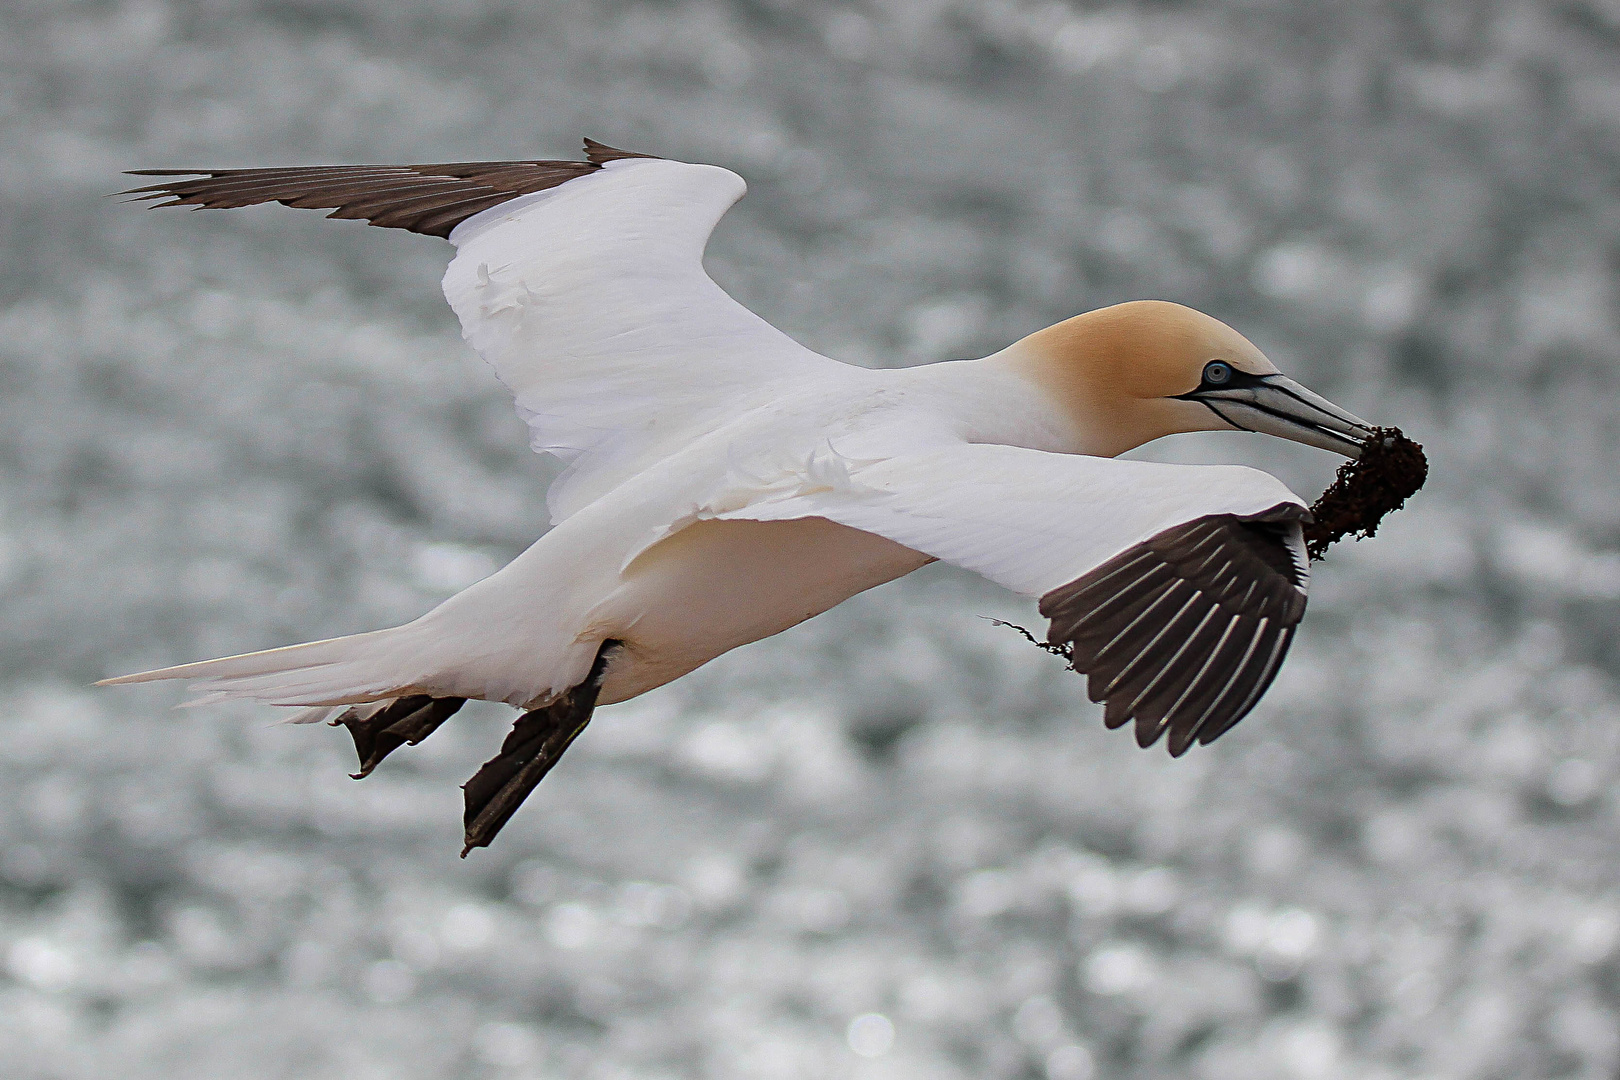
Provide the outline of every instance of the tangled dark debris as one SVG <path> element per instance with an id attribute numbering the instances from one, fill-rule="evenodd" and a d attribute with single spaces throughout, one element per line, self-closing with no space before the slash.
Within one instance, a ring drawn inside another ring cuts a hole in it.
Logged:
<path id="1" fill-rule="evenodd" d="M 1406 437 L 1397 427 L 1375 428 L 1360 456 L 1341 465 L 1334 480 L 1310 508 L 1312 518 L 1303 529 L 1308 557 L 1314 562 L 1322 559 L 1330 546 L 1350 534 L 1357 539 L 1374 536 L 1384 517 L 1400 508 L 1427 481 L 1428 465 L 1422 446 Z M 1074 666 L 1073 645 L 1037 639 L 1028 629 L 1013 623 L 991 618 L 992 623 L 1015 630 L 1040 649 L 1064 659 Z"/>
<path id="2" fill-rule="evenodd" d="M 1407 438 L 1398 428 L 1376 428 L 1359 458 L 1341 464 L 1335 479 L 1310 508 L 1313 519 L 1303 529 L 1310 560 L 1321 560 L 1330 546 L 1347 535 L 1354 534 L 1356 539 L 1373 536 L 1383 518 L 1401 507 L 1407 499 L 1424 485 L 1429 468 L 1421 445 Z"/>

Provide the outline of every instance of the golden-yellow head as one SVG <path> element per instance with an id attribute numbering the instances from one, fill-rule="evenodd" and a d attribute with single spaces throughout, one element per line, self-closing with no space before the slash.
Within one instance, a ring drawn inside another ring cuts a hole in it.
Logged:
<path id="1" fill-rule="evenodd" d="M 1250 341 L 1221 321 L 1186 306 L 1144 299 L 1085 313 L 1031 334 L 996 357 L 1058 401 L 1081 434 L 1078 452 L 1110 457 L 1168 434 L 1203 430 L 1258 430 L 1356 457 L 1370 426 L 1286 377 Z"/>

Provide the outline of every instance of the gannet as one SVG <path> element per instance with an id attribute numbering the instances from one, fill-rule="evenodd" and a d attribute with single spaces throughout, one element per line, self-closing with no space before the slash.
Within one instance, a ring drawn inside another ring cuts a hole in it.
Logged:
<path id="1" fill-rule="evenodd" d="M 466 848 L 486 845 L 589 721 L 594 708 L 643 695 L 734 648 L 785 630 L 860 592 L 942 559 L 1038 601 L 1052 642 L 1068 645 L 1111 729 L 1133 720 L 1142 747 L 1167 734 L 1171 755 L 1217 738 L 1252 709 L 1276 675 L 1307 605 L 1306 504 L 1270 474 L 1246 467 L 1122 461 L 1115 456 L 1173 432 L 1255 430 L 1355 458 L 1372 428 L 1283 374 L 1250 341 L 1209 314 L 1151 299 L 1090 311 L 1034 333 L 985 358 L 878 371 L 844 364 L 806 349 L 733 300 L 702 268 L 709 233 L 747 187 L 732 171 L 622 151 L 586 139 L 586 160 L 220 170 L 147 170 L 164 181 L 126 193 L 162 206 L 235 207 L 274 201 L 448 239 L 456 247 L 442 286 L 467 339 L 512 394 L 535 449 L 568 463 L 546 495 L 553 527 L 506 566 L 402 626 L 106 679 L 107 685 L 188 678 L 208 701 L 239 698 L 302 709 L 293 721 L 344 724 L 354 736 L 364 776 L 393 749 L 425 739 L 469 698 L 505 702 L 523 711 L 499 752 L 465 786 Z"/>

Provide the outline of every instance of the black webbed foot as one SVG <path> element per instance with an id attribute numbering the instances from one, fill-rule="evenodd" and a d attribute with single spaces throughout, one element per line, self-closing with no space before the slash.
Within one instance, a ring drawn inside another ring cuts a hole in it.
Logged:
<path id="1" fill-rule="evenodd" d="M 329 723 L 333 726 L 345 726 L 353 738 L 360 763 L 360 771 L 352 775 L 354 779 L 363 779 L 389 754 L 403 745 L 417 745 L 462 707 L 467 699 L 452 697 L 437 698 L 427 695 L 414 695 L 400 698 L 368 717 L 362 719 L 357 709 L 351 708 Z"/>
<path id="2" fill-rule="evenodd" d="M 465 845 L 461 854 L 464 859 L 474 847 L 486 847 L 590 721 L 611 652 L 620 644 L 614 640 L 602 644 L 588 678 L 547 706 L 523 714 L 515 722 L 498 755 L 485 763 L 464 786 Z"/>

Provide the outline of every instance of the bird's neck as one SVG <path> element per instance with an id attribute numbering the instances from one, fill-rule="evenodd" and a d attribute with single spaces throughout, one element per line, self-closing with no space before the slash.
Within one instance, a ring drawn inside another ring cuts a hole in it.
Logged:
<path id="1" fill-rule="evenodd" d="M 1106 367 L 1088 362 L 1086 353 L 1059 353 L 1037 337 L 1027 338 L 979 362 L 1029 388 L 1047 410 L 1061 416 L 1064 441 L 1063 452 L 1112 457 L 1183 428 L 1182 421 L 1172 408 L 1160 407 L 1157 401 L 1138 399 L 1126 393 L 1109 379 Z"/>

